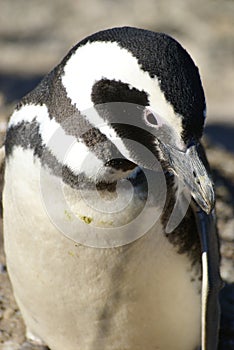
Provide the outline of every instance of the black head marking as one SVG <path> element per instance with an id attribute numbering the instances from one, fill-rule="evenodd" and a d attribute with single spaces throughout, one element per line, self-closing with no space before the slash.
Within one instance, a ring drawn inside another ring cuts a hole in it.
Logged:
<path id="1" fill-rule="evenodd" d="M 165 34 L 131 27 L 123 27 L 121 28 L 115 28 L 98 32 L 88 37 L 83 40 L 69 52 L 63 63 L 65 64 L 72 54 L 76 52 L 77 48 L 84 45 L 88 42 L 117 42 L 119 46 L 131 52 L 132 55 L 137 58 L 142 70 L 147 71 L 152 78 L 157 77 L 158 81 L 167 101 L 173 106 L 175 113 L 182 116 L 183 133 L 182 137 L 186 143 L 192 138 L 200 138 L 203 131 L 205 103 L 205 98 L 198 70 L 190 56 L 176 40 Z"/>
<path id="2" fill-rule="evenodd" d="M 165 34 L 131 27 L 123 27 L 105 30 L 94 34 L 84 39 L 71 49 L 67 55 L 57 67 L 48 75 L 44 79 L 40 85 L 30 95 L 23 99 L 23 104 L 30 102 L 36 104 L 40 104 L 44 103 L 51 104 L 50 98 L 52 89 L 54 95 L 55 90 L 60 91 L 62 86 L 60 81 L 61 77 L 64 73 L 64 67 L 71 56 L 76 52 L 78 48 L 88 43 L 97 42 L 116 42 L 121 47 L 129 51 L 137 60 L 143 71 L 147 72 L 152 78 L 157 77 L 158 81 L 167 101 L 173 106 L 175 113 L 182 116 L 183 133 L 182 137 L 185 142 L 189 142 L 194 138 L 200 138 L 203 131 L 205 104 L 205 98 L 198 70 L 190 56 L 177 41 Z M 109 100 L 114 102 L 118 100 L 143 105 L 147 105 L 147 98 L 142 91 L 133 88 L 129 94 L 128 87 L 121 86 L 121 93 L 120 90 L 120 82 L 111 82 L 106 79 L 100 82 L 94 87 L 92 97 L 94 102 L 103 103 L 104 94 L 100 95 L 101 87 L 105 92 Z M 59 89 L 53 85 L 57 80 Z M 96 91 L 99 88 L 99 95 L 98 97 Z M 67 104 L 71 105 L 69 100 Z"/>
<path id="3" fill-rule="evenodd" d="M 124 102 L 128 103 L 137 104 L 143 106 L 149 105 L 147 93 L 144 91 L 140 91 L 134 87 L 130 88 L 128 84 L 118 81 L 106 79 L 101 80 L 96 82 L 93 87 L 91 97 L 94 105 L 106 103 L 117 102 Z"/>

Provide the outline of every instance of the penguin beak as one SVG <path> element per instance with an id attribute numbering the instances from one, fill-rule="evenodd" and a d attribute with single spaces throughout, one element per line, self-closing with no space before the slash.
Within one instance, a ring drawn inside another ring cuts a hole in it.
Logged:
<path id="1" fill-rule="evenodd" d="M 208 171 L 208 165 L 205 167 L 206 161 L 205 155 L 203 158 L 200 150 L 201 146 L 200 144 L 194 144 L 186 149 L 182 151 L 175 148 L 167 144 L 167 145 L 161 143 L 161 149 L 171 169 L 182 181 L 189 190 L 192 196 L 199 206 L 208 214 L 212 211 L 215 203 L 215 199 L 214 186 L 211 178 Z"/>

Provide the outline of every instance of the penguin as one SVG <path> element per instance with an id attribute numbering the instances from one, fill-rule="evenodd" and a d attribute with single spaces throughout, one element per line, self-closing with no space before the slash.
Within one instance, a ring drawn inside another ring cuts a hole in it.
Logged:
<path id="1" fill-rule="evenodd" d="M 208 162 L 201 142 L 206 114 L 205 97 L 198 69 L 185 49 L 174 39 L 166 34 L 130 27 L 121 27 L 103 30 L 87 37 L 74 46 L 62 61 L 42 81 L 38 86 L 20 101 L 10 119 L 5 140 L 5 180 L 3 194 L 4 220 L 4 241 L 8 270 L 15 297 L 26 326 L 28 342 L 47 346 L 52 350 L 199 350 L 216 350 L 218 341 L 219 317 L 218 298 L 220 287 L 218 242 L 215 219 L 215 192 Z"/>

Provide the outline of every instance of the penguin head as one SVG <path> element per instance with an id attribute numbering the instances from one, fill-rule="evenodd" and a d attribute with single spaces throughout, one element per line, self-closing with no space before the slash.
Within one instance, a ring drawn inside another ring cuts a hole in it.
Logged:
<path id="1" fill-rule="evenodd" d="M 88 121 L 92 125 L 105 135 L 118 152 L 109 153 L 103 164 L 105 169 L 118 172 L 122 169 L 121 176 L 126 177 L 126 172 L 128 173 L 138 166 L 154 170 L 154 163 L 144 150 L 148 149 L 162 165 L 164 171 L 168 171 L 179 177 L 189 189 L 193 197 L 204 211 L 210 212 L 214 205 L 214 191 L 207 167 L 206 161 L 202 154 L 200 143 L 204 125 L 206 109 L 204 93 L 198 70 L 190 56 L 177 41 L 165 34 L 135 28 L 125 27 L 110 29 L 96 33 L 85 39 L 72 49 L 62 62 L 63 70 L 61 81 L 71 102 Z M 91 108 L 96 113 L 87 113 Z"/>

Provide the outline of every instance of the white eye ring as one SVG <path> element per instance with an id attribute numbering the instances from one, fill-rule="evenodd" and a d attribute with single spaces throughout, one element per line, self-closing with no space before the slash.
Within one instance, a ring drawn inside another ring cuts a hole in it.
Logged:
<path id="1" fill-rule="evenodd" d="M 152 127 L 159 127 L 162 123 L 160 121 L 160 117 L 155 113 L 151 110 L 147 108 L 144 111 L 144 119 L 147 125 L 151 126 Z"/>

